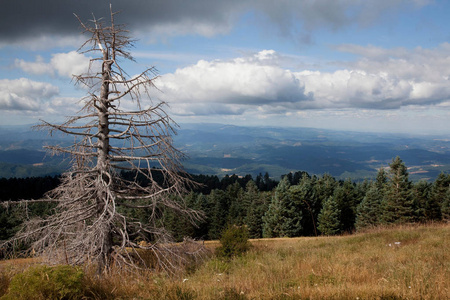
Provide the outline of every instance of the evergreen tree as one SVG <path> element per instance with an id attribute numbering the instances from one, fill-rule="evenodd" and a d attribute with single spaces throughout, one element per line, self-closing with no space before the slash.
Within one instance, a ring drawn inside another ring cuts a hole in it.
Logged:
<path id="1" fill-rule="evenodd" d="M 386 186 L 386 182 L 387 184 L 388 178 L 386 172 L 384 168 L 380 168 L 378 171 L 375 183 L 378 190 L 383 191 L 385 191 L 384 190 Z"/>
<path id="2" fill-rule="evenodd" d="M 245 222 L 248 228 L 250 238 L 262 238 L 262 233 L 263 223 L 262 219 L 267 208 L 263 194 L 259 192 L 258 188 L 254 181 L 249 181 L 246 186 L 245 192 L 243 196 L 244 202 L 248 207 Z"/>
<path id="3" fill-rule="evenodd" d="M 386 186 L 386 192 L 382 204 L 382 222 L 386 224 L 399 224 L 413 221 L 413 207 L 412 184 L 408 177 L 407 168 L 401 159 L 397 156 L 390 165 L 389 174 L 389 179 Z"/>
<path id="4" fill-rule="evenodd" d="M 229 207 L 228 222 L 230 224 L 239 225 L 239 226 L 243 224 L 248 208 L 248 203 L 244 203 L 243 194 L 243 190 L 238 182 L 234 182 L 234 183 L 228 186 L 226 190 L 226 195 L 228 199 L 229 203 Z"/>
<path id="5" fill-rule="evenodd" d="M 292 200 L 296 205 L 299 212 L 299 217 L 301 217 L 301 235 L 316 235 L 317 230 L 316 226 L 317 222 L 316 217 L 313 210 L 312 204 L 314 201 L 313 181 L 306 172 L 297 185 L 291 186 L 289 190 L 290 196 Z"/>
<path id="6" fill-rule="evenodd" d="M 209 204 L 211 208 L 209 216 L 210 216 L 210 226 L 209 230 L 208 235 L 210 239 L 218 239 L 221 233 L 227 224 L 229 209 L 229 203 L 228 198 L 225 191 L 217 189 L 214 190 L 207 196 Z"/>
<path id="7" fill-rule="evenodd" d="M 450 187 L 448 187 L 446 193 L 442 202 L 441 210 L 442 214 L 442 220 L 447 221 L 445 222 L 450 222 Z"/>
<path id="8" fill-rule="evenodd" d="M 335 201 L 338 203 L 338 207 L 341 212 L 340 219 L 343 231 L 350 232 L 354 229 L 356 216 L 357 204 L 357 197 L 354 186 L 350 179 L 348 179 L 335 189 L 334 194 Z"/>
<path id="9" fill-rule="evenodd" d="M 427 213 L 428 219 L 435 220 L 440 220 L 442 217 L 442 211 L 444 203 L 446 198 L 446 194 L 450 186 L 450 174 L 440 173 L 435 181 L 432 186 L 431 195 L 429 199 L 429 203 L 427 203 Z"/>
<path id="10" fill-rule="evenodd" d="M 340 220 L 341 212 L 339 209 L 338 204 L 336 200 L 333 196 L 330 196 L 324 203 L 323 207 L 318 217 L 318 228 L 322 234 L 327 235 L 334 235 L 340 233 L 342 229 L 342 225 Z"/>
<path id="11" fill-rule="evenodd" d="M 414 217 L 414 221 L 421 222 L 432 221 L 436 216 L 437 212 L 440 220 L 440 208 L 439 204 L 434 207 L 429 207 L 434 203 L 431 199 L 431 189 L 432 185 L 422 180 L 413 185 Z"/>
<path id="12" fill-rule="evenodd" d="M 289 227 L 285 224 L 286 220 L 286 204 L 289 200 L 288 201 L 289 195 L 288 190 L 290 185 L 287 177 L 284 177 L 280 182 L 275 189 L 274 195 L 267 211 L 263 219 L 264 223 L 263 228 L 263 237 L 282 237 L 287 235 L 286 229 Z"/>
<path id="13" fill-rule="evenodd" d="M 370 187 L 365 196 L 363 200 L 359 205 L 357 209 L 357 214 L 355 227 L 359 230 L 367 227 L 376 226 L 380 224 L 381 209 L 381 204 L 383 197 L 383 190 L 381 190 L 375 181 Z"/>

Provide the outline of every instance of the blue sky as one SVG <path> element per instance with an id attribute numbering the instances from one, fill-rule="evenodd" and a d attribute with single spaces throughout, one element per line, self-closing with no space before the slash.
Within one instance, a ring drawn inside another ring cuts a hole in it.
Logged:
<path id="1" fill-rule="evenodd" d="M 155 66 L 161 75 L 155 82 L 160 91 L 155 90 L 152 101 L 168 101 L 171 116 L 179 123 L 194 122 L 213 122 L 242 125 L 265 126 L 315 127 L 347 130 L 450 134 L 450 1 L 404 0 L 302 0 L 233 0 L 226 1 L 194 0 L 189 1 L 175 0 L 117 0 L 105 1 L 17 0 L 4 3 L 0 15 L 0 125 L 36 123 L 40 119 L 53 122 L 63 121 L 64 116 L 76 114 L 86 90 L 73 85 L 70 75 L 83 73 L 91 57 L 76 52 L 84 39 L 74 13 L 84 20 L 108 15 L 110 1 L 114 10 L 122 11 L 116 21 L 126 23 L 131 33 L 138 41 L 131 51 L 137 62 L 123 62 L 130 75 L 137 74 L 148 66 Z"/>

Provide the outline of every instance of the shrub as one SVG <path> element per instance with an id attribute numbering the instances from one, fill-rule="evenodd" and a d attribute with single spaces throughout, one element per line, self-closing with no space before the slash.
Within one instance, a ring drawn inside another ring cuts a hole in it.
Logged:
<path id="1" fill-rule="evenodd" d="M 230 258 L 234 256 L 240 255 L 244 253 L 249 250 L 250 246 L 248 239 L 249 235 L 248 230 L 245 226 L 241 226 L 231 225 L 226 228 L 223 232 L 220 239 L 221 246 L 216 249 L 216 256 Z"/>
<path id="2" fill-rule="evenodd" d="M 53 267 L 42 265 L 31 267 L 21 273 L 15 275 L 10 282 L 8 293 L 1 297 L 1 300 L 18 299 L 81 299 L 84 295 L 83 282 L 84 274 L 82 270 L 75 267 L 64 265 Z"/>

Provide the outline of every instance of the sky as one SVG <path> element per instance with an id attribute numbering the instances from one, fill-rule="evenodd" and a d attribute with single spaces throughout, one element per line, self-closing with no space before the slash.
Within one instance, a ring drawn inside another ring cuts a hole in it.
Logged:
<path id="1" fill-rule="evenodd" d="M 166 101 L 170 115 L 178 123 L 219 123 L 252 126 L 312 127 L 342 130 L 434 134 L 450 134 L 450 1 L 428 0 L 210 0 L 76 0 L 17 0 L 3 1 L 0 13 L 0 125 L 32 124 L 39 121 L 62 122 L 66 116 L 75 115 L 80 108 L 80 100 L 88 93 L 85 88 L 75 85 L 72 76 L 85 72 L 92 56 L 77 51 L 86 38 L 74 13 L 85 22 L 103 17 L 108 20 L 110 2 L 114 11 L 120 11 L 115 22 L 125 24 L 136 41 L 131 51 L 136 62 L 121 62 L 130 75 L 138 74 L 148 67 L 156 67 L 159 75 L 151 101 Z"/>

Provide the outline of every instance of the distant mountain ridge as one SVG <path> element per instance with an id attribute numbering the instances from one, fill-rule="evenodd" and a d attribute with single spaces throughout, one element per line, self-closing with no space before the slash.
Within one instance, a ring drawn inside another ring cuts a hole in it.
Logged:
<path id="1" fill-rule="evenodd" d="M 183 163 L 187 171 L 194 174 L 216 175 L 221 176 L 228 174 L 245 175 L 249 174 L 254 175 L 267 172 L 275 178 L 292 171 L 306 171 L 311 174 L 320 174 L 327 173 L 339 179 L 351 178 L 355 180 L 374 177 L 377 170 L 381 167 L 386 167 L 395 156 L 399 155 L 408 167 L 412 179 L 434 179 L 441 171 L 450 172 L 450 141 L 442 136 L 419 136 L 383 133 L 367 133 L 306 128 L 250 127 L 207 123 L 209 124 L 182 124 L 174 138 L 175 146 L 190 157 Z M 70 143 L 71 137 L 58 134 L 51 137 L 45 132 L 31 130 L 30 126 L 0 126 L 0 177 L 22 177 L 55 174 L 68 167 L 61 157 L 53 157 L 46 155 L 42 148 L 44 145 L 56 143 Z"/>

